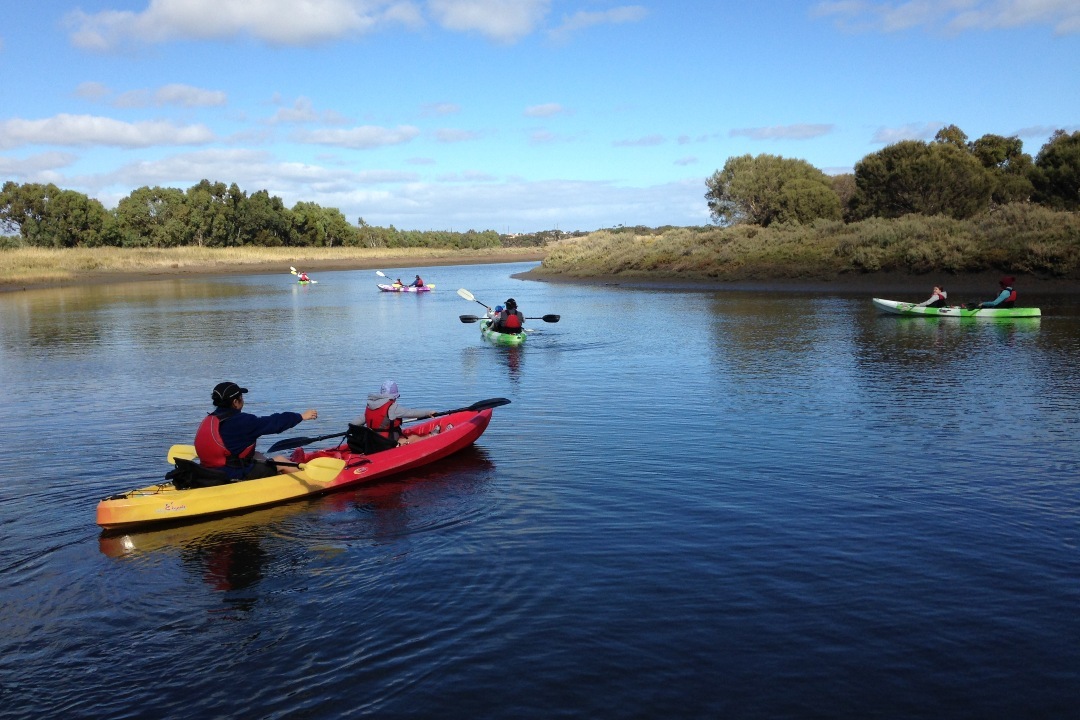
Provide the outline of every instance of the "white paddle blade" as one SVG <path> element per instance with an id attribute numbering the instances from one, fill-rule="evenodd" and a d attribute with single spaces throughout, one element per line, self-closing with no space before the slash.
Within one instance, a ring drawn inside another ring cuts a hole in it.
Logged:
<path id="1" fill-rule="evenodd" d="M 467 289 L 462 288 L 457 291 L 457 294 L 461 297 L 469 301 L 475 301 L 475 297 Z"/>

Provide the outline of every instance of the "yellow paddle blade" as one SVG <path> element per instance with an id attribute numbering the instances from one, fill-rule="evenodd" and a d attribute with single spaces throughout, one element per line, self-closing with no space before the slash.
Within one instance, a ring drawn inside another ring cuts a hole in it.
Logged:
<path id="1" fill-rule="evenodd" d="M 186 445 L 176 444 L 171 446 L 167 454 L 167 462 L 174 465 L 176 458 L 193 461 L 198 457 L 194 445 Z"/>
<path id="2" fill-rule="evenodd" d="M 299 469 L 303 471 L 312 481 L 320 483 L 326 483 L 332 481 L 344 468 L 346 464 L 344 460 L 336 458 L 320 457 L 299 465 Z"/>

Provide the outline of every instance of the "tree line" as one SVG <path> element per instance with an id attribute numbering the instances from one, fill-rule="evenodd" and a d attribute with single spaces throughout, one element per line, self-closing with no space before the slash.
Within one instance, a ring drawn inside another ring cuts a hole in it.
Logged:
<path id="1" fill-rule="evenodd" d="M 863 158 L 851 173 L 830 177 L 806 161 L 770 155 L 732 157 L 706 181 L 708 205 L 713 222 L 725 226 L 747 223 L 764 227 L 776 223 L 806 224 L 820 218 L 850 222 L 874 218 L 897 218 L 911 214 L 968 219 L 999 205 L 1030 202 L 1056 210 L 1080 211 L 1080 132 L 1056 131 L 1034 158 L 1023 151 L 1023 143 L 1017 138 L 988 134 L 972 141 L 955 124 L 942 128 L 931 142 L 908 140 L 897 142 Z"/>
<path id="2" fill-rule="evenodd" d="M 203 180 L 186 190 L 142 186 L 120 201 L 114 211 L 106 209 L 101 202 L 78 192 L 47 184 L 5 182 L 0 192 L 0 228 L 7 234 L 17 235 L 21 244 L 45 247 L 164 247 L 187 246 L 227 247 L 244 246 L 343 246 L 385 248 L 430 247 L 472 249 L 501 247 L 500 235 L 494 231 L 407 231 L 370 225 L 361 218 L 353 226 L 337 208 L 326 208 L 312 202 L 299 202 L 287 209 L 281 199 L 263 190 L 248 194 L 234 184 Z"/>

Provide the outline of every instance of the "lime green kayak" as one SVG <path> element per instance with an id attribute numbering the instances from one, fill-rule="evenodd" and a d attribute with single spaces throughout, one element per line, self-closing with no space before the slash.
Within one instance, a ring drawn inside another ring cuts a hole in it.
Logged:
<path id="1" fill-rule="evenodd" d="M 925 307 L 910 303 L 874 298 L 872 303 L 880 310 L 885 313 L 908 316 L 973 318 L 993 319 L 998 318 L 1026 318 L 1041 317 L 1041 309 L 1030 307 L 998 308 L 979 308 L 969 309 L 957 306 L 941 307 Z"/>
<path id="2" fill-rule="evenodd" d="M 481 334 L 482 338 L 496 344 L 511 345 L 519 345 L 523 343 L 527 336 L 524 330 L 519 333 L 503 333 L 489 329 L 491 321 L 485 317 L 479 320 Z"/>

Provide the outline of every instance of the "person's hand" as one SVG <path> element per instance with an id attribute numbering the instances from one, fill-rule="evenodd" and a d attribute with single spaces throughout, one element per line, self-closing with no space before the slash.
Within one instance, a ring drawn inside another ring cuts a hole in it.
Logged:
<path id="1" fill-rule="evenodd" d="M 309 409 L 301 414 L 303 420 L 310 420 L 317 419 L 318 413 L 316 409 Z"/>

